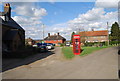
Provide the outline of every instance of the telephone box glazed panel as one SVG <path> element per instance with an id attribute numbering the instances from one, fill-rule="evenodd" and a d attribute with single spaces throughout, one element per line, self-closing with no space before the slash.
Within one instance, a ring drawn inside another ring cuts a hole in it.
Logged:
<path id="1" fill-rule="evenodd" d="M 73 51 L 74 55 L 80 55 L 81 50 L 80 41 L 80 35 L 73 35 Z"/>

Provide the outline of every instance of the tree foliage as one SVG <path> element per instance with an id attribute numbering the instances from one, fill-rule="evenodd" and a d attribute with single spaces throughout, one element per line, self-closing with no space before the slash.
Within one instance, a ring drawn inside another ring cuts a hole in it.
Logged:
<path id="1" fill-rule="evenodd" d="M 71 37 L 71 42 L 72 44 L 73 35 L 75 35 L 75 32 L 72 32 Z"/>
<path id="2" fill-rule="evenodd" d="M 120 41 L 120 30 L 119 25 L 116 21 L 112 26 L 111 28 L 111 32 L 110 37 L 111 41 Z"/>

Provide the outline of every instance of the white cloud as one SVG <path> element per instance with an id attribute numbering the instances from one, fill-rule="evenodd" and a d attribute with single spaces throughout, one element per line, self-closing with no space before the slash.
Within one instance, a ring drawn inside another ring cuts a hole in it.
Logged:
<path id="1" fill-rule="evenodd" d="M 38 2 L 42 0 L 40 0 L 1 0 L 1 2 Z"/>
<path id="2" fill-rule="evenodd" d="M 57 24 L 53 25 L 50 27 L 46 27 L 45 32 L 45 36 L 47 36 L 47 33 L 50 32 L 52 34 L 59 32 L 60 32 L 61 35 L 68 39 L 70 39 L 71 33 L 74 31 L 80 31 L 78 30 L 83 31 L 83 30 L 87 31 L 92 29 L 90 28 L 94 28 L 96 30 L 103 30 L 107 28 L 106 23 L 109 22 L 110 27 L 116 20 L 117 22 L 117 11 L 113 12 L 105 12 L 104 8 L 106 8 L 102 6 L 101 7 L 96 5 L 97 7 L 90 10 L 83 14 L 79 14 L 78 17 L 74 18 L 74 19 L 69 21 L 65 23 Z M 42 29 L 40 25 L 42 23 L 41 20 L 43 16 L 47 15 L 47 11 L 43 8 L 37 8 L 33 6 L 29 7 L 31 6 L 28 7 L 29 4 L 25 5 L 25 3 L 23 4 L 15 5 L 16 7 L 17 8 L 13 11 L 15 12 L 20 16 L 14 16 L 13 19 L 15 19 L 26 31 L 26 37 L 31 37 L 35 39 L 39 39 L 40 37 L 42 40 Z M 106 5 L 107 8 L 108 6 Z M 54 14 L 56 14 L 55 12 Z"/>
<path id="3" fill-rule="evenodd" d="M 51 3 L 54 4 L 56 0 L 47 0 Z"/>
<path id="4" fill-rule="evenodd" d="M 42 30 L 41 32 L 42 26 L 41 28 L 42 21 L 41 20 L 43 16 L 47 15 L 47 13 L 46 9 L 42 8 L 39 8 L 33 5 L 31 4 L 33 3 L 26 3 L 22 4 L 21 2 L 20 4 L 16 3 L 19 5 L 17 5 L 14 3 L 11 4 L 16 8 L 12 11 L 14 12 L 18 15 L 14 16 L 11 17 L 18 23 L 25 29 L 26 36 L 27 37 L 25 38 L 30 37 L 34 39 L 41 39 L 42 37 Z"/>
<path id="5" fill-rule="evenodd" d="M 12 10 L 15 12 L 19 15 L 27 16 L 32 17 L 39 17 L 39 19 L 42 15 L 43 16 L 47 15 L 47 11 L 43 8 L 39 8 L 39 9 L 31 6 L 30 8 L 31 3 L 30 5 L 29 3 L 29 6 L 25 4 L 25 5 L 20 6 L 16 6 L 15 10 Z"/>
<path id="6" fill-rule="evenodd" d="M 55 33 L 60 32 L 61 35 L 64 36 L 65 36 L 65 38 L 69 39 L 71 38 L 71 34 L 74 30 L 75 32 L 82 31 L 91 31 L 92 28 L 94 28 L 94 30 L 106 30 L 107 28 L 107 24 L 105 23 L 109 22 L 109 26 L 111 27 L 111 26 L 114 22 L 118 20 L 117 17 L 118 19 L 118 13 L 117 11 L 113 12 L 105 12 L 104 8 L 94 8 L 92 9 L 87 12 L 83 14 L 80 14 L 77 18 L 73 18 L 75 19 L 69 21 L 65 23 L 57 24 L 50 27 L 53 29 L 47 32 Z M 56 31 L 58 32 L 53 32 Z"/>
<path id="7" fill-rule="evenodd" d="M 85 26 L 90 25 L 87 27 L 93 27 L 91 26 L 96 27 L 100 26 L 101 23 L 104 22 L 106 23 L 108 21 L 109 22 L 113 21 L 117 21 L 117 16 L 118 18 L 117 11 L 113 12 L 110 12 L 106 13 L 103 8 L 93 8 L 93 9 L 88 11 L 88 12 L 84 14 L 81 14 L 78 16 L 79 17 L 72 20 L 68 22 L 74 24 L 79 24 L 79 25 L 84 27 Z"/>
<path id="8" fill-rule="evenodd" d="M 38 20 L 34 21 L 33 19 L 29 18 L 27 18 L 19 16 L 15 16 L 13 17 L 12 17 L 15 21 L 21 25 L 25 30 L 25 32 L 26 38 L 30 37 L 34 39 L 42 39 L 42 28 L 41 24 L 42 22 Z M 28 22 L 28 20 L 29 20 L 29 21 Z"/>
<path id="9" fill-rule="evenodd" d="M 43 37 L 42 36 L 43 32 L 42 34 L 42 28 L 40 27 L 36 27 L 32 26 L 34 27 L 30 26 L 32 27 L 27 27 L 29 28 L 25 27 L 26 32 L 27 30 L 26 34 L 26 38 L 30 37 L 34 39 L 42 39 Z"/>
<path id="10" fill-rule="evenodd" d="M 40 17 L 38 16 L 43 16 L 47 15 L 47 11 L 43 8 L 37 9 L 33 8 L 34 16 Z"/>
<path id="11" fill-rule="evenodd" d="M 76 17 L 75 19 L 70 21 L 72 24 L 72 22 L 75 23 L 84 24 L 89 22 L 90 21 L 95 21 L 100 19 L 103 14 L 105 14 L 105 12 L 103 8 L 92 8 L 94 9 L 90 10 L 84 14 L 80 14 L 77 19 Z"/>
<path id="12" fill-rule="evenodd" d="M 94 9 L 90 10 L 85 14 L 80 15 L 79 17 L 81 18 L 89 21 L 98 20 L 100 19 L 101 15 L 103 15 L 105 12 L 103 8 L 92 8 Z"/>
<path id="13" fill-rule="evenodd" d="M 1 2 L 49 2 L 53 4 L 56 3 L 54 2 L 58 0 L 1 0 Z M 58 2 L 65 2 L 63 1 L 59 0 L 61 1 Z"/>
<path id="14" fill-rule="evenodd" d="M 118 7 L 118 3 L 120 0 L 96 0 L 96 4 L 95 2 L 96 6 L 96 7 L 109 8 L 117 8 Z"/>
<path id="15" fill-rule="evenodd" d="M 42 23 L 41 21 L 36 19 L 35 21 L 34 17 L 32 18 L 28 18 L 20 16 L 13 16 L 15 17 L 11 17 L 16 21 L 22 26 L 27 26 L 28 25 L 29 26 L 34 25 L 38 25 Z"/>

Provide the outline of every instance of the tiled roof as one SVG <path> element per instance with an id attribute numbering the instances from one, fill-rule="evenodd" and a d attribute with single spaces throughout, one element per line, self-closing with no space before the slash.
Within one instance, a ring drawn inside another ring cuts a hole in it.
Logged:
<path id="1" fill-rule="evenodd" d="M 107 36 L 108 32 L 107 30 L 103 30 L 99 31 L 90 31 L 80 32 L 79 34 L 82 36 Z"/>
<path id="2" fill-rule="evenodd" d="M 61 40 L 66 39 L 60 35 L 52 35 L 49 37 L 47 37 L 43 40 Z"/>

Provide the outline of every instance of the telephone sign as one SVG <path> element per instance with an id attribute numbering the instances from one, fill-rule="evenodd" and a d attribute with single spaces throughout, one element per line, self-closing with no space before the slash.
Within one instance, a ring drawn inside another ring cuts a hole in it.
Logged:
<path id="1" fill-rule="evenodd" d="M 80 46 L 81 48 L 80 43 L 80 35 L 73 35 L 73 53 L 76 55 L 80 55 L 81 50 Z"/>

